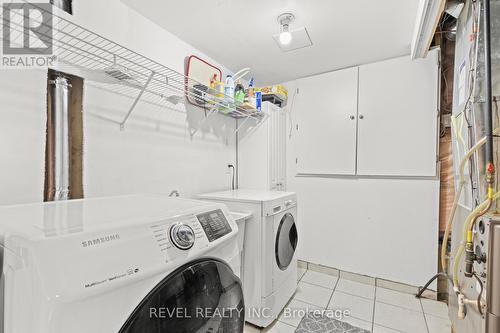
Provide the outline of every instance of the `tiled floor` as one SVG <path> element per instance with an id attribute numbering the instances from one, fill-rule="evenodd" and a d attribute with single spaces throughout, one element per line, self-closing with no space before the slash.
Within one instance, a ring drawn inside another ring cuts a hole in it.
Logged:
<path id="1" fill-rule="evenodd" d="M 447 314 L 448 310 L 445 303 L 424 299 L 419 300 L 412 295 L 356 282 L 325 274 L 299 268 L 298 278 L 299 282 L 297 291 L 287 307 L 293 309 L 301 310 L 306 309 L 313 310 L 320 309 L 349 310 L 350 316 L 340 319 L 355 326 L 377 333 L 451 333 L 451 325 Z M 277 321 L 262 331 L 262 333 L 293 333 L 300 322 L 301 318 L 296 316 L 288 317 L 282 313 Z M 259 333 L 261 330 L 247 323 L 245 327 L 245 333 Z"/>

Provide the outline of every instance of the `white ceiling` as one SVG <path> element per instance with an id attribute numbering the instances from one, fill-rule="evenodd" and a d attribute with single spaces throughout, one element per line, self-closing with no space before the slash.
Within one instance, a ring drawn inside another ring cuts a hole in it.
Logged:
<path id="1" fill-rule="evenodd" d="M 409 53 L 412 34 L 419 0 L 241 0 L 121 0 L 131 7 L 212 58 L 235 71 L 244 67 L 251 67 L 257 84 L 277 83 L 324 72 L 393 57 Z M 291 24 L 291 29 L 301 26 L 306 26 L 314 46 L 284 53 L 276 44 L 272 37 L 279 29 L 276 16 L 285 12 L 292 12 L 297 19 Z"/>

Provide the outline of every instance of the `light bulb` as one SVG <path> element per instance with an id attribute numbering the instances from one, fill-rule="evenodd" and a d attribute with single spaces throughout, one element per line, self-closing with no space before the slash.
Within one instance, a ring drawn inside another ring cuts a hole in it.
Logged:
<path id="1" fill-rule="evenodd" d="M 280 25 L 279 43 L 282 45 L 287 45 L 291 43 L 293 37 L 289 30 L 291 22 L 295 20 L 293 14 L 288 13 L 284 13 L 278 17 L 278 22 Z"/>
<path id="2" fill-rule="evenodd" d="M 292 40 L 292 34 L 288 31 L 282 31 L 279 36 L 279 40 L 282 45 L 288 45 Z"/>

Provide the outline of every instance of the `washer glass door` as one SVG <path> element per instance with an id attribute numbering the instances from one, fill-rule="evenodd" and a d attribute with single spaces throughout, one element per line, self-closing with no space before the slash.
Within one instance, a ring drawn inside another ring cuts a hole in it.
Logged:
<path id="1" fill-rule="evenodd" d="M 136 333 L 183 332 L 187 333 L 196 332 L 243 332 L 244 322 L 244 303 L 241 282 L 228 265 L 215 259 L 201 259 L 182 266 L 164 279 L 149 293 L 133 312 L 121 329 L 118 333 Z"/>
<path id="2" fill-rule="evenodd" d="M 283 215 L 280 221 L 276 237 L 275 244 L 275 254 L 276 260 L 278 267 L 282 270 L 286 270 L 290 264 L 293 258 L 297 245 L 298 239 L 297 230 L 294 217 L 291 213 L 287 213 Z"/>

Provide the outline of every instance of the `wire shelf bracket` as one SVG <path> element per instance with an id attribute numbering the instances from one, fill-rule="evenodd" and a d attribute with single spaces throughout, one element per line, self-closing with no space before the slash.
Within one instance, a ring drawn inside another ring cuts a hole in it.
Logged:
<path id="1" fill-rule="evenodd" d="M 194 129 L 190 131 L 190 135 L 192 139 L 196 133 L 200 130 L 205 122 L 213 115 L 217 113 L 218 113 L 218 111 L 216 107 L 212 107 L 205 117 L 199 122 L 197 127 Z"/>
<path id="2" fill-rule="evenodd" d="M 125 128 L 125 124 L 135 108 L 146 90 L 149 85 L 155 74 L 153 70 L 148 78 L 148 79 L 143 87 L 140 91 L 130 108 L 123 120 L 120 124 L 120 129 L 123 131 Z"/>
<path id="3" fill-rule="evenodd" d="M 233 133 L 234 134 L 238 133 L 238 132 L 242 127 L 250 118 L 251 117 L 248 117 L 244 119 L 235 130 Z"/>
<path id="4" fill-rule="evenodd" d="M 267 120 L 270 116 L 269 114 L 265 113 L 264 112 L 263 118 L 257 121 L 257 122 L 254 127 L 250 128 L 252 129 L 245 135 L 250 135 L 259 128 L 260 125 Z M 241 128 L 243 124 L 241 124 L 237 129 L 234 133 L 237 134 L 238 132 Z"/>

